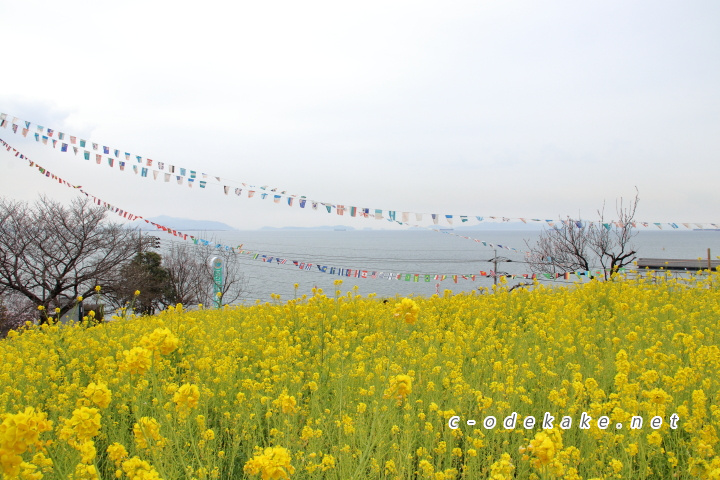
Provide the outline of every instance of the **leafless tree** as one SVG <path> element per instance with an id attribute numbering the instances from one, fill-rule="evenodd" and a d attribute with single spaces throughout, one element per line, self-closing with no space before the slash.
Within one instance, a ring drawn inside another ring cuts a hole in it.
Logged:
<path id="1" fill-rule="evenodd" d="M 241 299 L 247 290 L 247 279 L 242 273 L 240 265 L 240 254 L 234 251 L 223 248 L 219 248 L 209 245 L 204 247 L 204 251 L 201 251 L 203 272 L 202 277 L 207 280 L 203 283 L 204 288 L 201 298 L 205 298 L 202 303 L 209 305 L 215 301 L 215 297 L 214 288 L 212 284 L 214 274 L 212 265 L 210 261 L 211 257 L 218 257 L 222 260 L 224 268 L 224 273 L 220 287 L 220 299 L 223 304 L 231 304 Z"/>
<path id="2" fill-rule="evenodd" d="M 107 283 L 116 276 L 119 269 L 147 246 L 147 242 L 136 231 L 106 220 L 108 211 L 81 197 L 75 199 L 67 206 L 43 196 L 33 204 L 0 198 L 0 295 L 11 293 L 28 299 L 35 307 L 42 306 L 45 312 L 59 308 L 59 316 L 63 315 L 75 306 L 77 297 L 90 298 L 98 294 L 95 287 Z"/>
<path id="3" fill-rule="evenodd" d="M 598 220 L 590 222 L 569 218 L 560 221 L 558 225 L 542 232 L 534 245 L 526 241 L 530 253 L 528 260 L 533 271 L 541 273 L 563 273 L 568 272 L 602 270 L 603 279 L 608 280 L 622 268 L 634 261 L 637 253 L 631 240 L 638 234 L 635 228 L 635 216 L 639 198 L 637 192 L 634 200 L 626 206 L 622 198 L 617 201 L 616 208 L 617 220 L 612 221 L 606 220 L 605 207 L 598 211 Z"/>
<path id="4" fill-rule="evenodd" d="M 10 330 L 18 328 L 21 324 L 17 320 L 10 315 L 8 311 L 2 298 L 0 298 L 0 339 L 6 337 Z"/>
<path id="5" fill-rule="evenodd" d="M 0 338 L 4 338 L 10 330 L 19 329 L 25 322 L 35 320 L 36 315 L 33 310 L 33 306 L 27 298 L 11 293 L 6 292 L 0 299 Z"/>
<path id="6" fill-rule="evenodd" d="M 240 269 L 239 254 L 227 249 L 215 242 L 193 244 L 174 242 L 164 242 L 159 254 L 151 252 L 136 256 L 128 265 L 117 271 L 117 276 L 109 285 L 106 298 L 111 306 L 119 308 L 133 304 L 133 310 L 147 314 L 179 303 L 187 306 L 201 304 L 212 306 L 217 299 L 214 283 L 214 271 L 210 260 L 214 257 L 219 257 L 223 260 L 224 271 L 220 291 L 220 299 L 223 304 L 234 303 L 242 297 L 247 287 L 247 282 Z M 141 291 L 139 296 L 134 295 L 135 290 Z"/>
<path id="7" fill-rule="evenodd" d="M 173 243 L 164 253 L 163 263 L 168 275 L 169 289 L 170 294 L 168 300 L 172 304 L 194 305 L 203 302 L 201 294 L 204 290 L 203 269 L 198 253 L 199 246 L 179 243 Z"/>
<path id="8" fill-rule="evenodd" d="M 218 248 L 216 242 L 210 242 L 206 245 L 173 244 L 165 251 L 163 264 L 169 275 L 170 288 L 171 294 L 168 304 L 181 303 L 186 305 L 199 304 L 212 305 L 216 298 L 214 288 L 214 273 L 211 261 L 212 257 L 218 257 L 223 261 L 224 273 L 220 290 L 222 304 L 231 304 L 241 299 L 247 288 L 247 281 L 240 268 L 239 255 L 235 252 L 222 247 Z"/>

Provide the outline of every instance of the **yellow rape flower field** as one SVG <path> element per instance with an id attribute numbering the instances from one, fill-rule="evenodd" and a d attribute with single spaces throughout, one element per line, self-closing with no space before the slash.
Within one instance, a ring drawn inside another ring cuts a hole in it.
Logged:
<path id="1" fill-rule="evenodd" d="M 329 296 L 317 289 L 312 296 L 245 307 L 187 311 L 179 305 L 153 317 L 123 318 L 96 326 L 77 325 L 29 327 L 0 342 L 0 470 L 4 479 L 375 479 L 507 479 L 720 478 L 720 445 L 720 273 L 669 280 L 660 275 L 552 289 L 538 285 L 526 290 L 480 292 L 384 300 L 339 291 Z"/>

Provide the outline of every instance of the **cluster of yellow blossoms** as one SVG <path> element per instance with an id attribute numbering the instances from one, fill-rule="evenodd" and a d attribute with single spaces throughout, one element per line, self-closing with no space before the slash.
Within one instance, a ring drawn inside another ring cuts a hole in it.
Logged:
<path id="1" fill-rule="evenodd" d="M 262 480 L 279 480 L 288 479 L 295 472 L 295 468 L 290 464 L 292 458 L 286 448 L 279 447 L 269 447 L 262 450 L 256 451 L 256 455 L 252 459 L 248 460 L 244 466 L 245 472 L 254 475 L 260 474 Z"/>
<path id="2" fill-rule="evenodd" d="M 400 405 L 407 396 L 412 393 L 412 377 L 409 375 L 395 375 L 390 378 L 389 383 L 389 388 L 385 392 L 385 398 L 393 397 L 397 399 Z"/>
<path id="3" fill-rule="evenodd" d="M 416 302 L 409 298 L 404 298 L 399 302 L 395 305 L 394 317 L 402 319 L 406 323 L 413 324 L 417 321 L 420 309 Z"/>
<path id="4" fill-rule="evenodd" d="M 176 409 L 179 415 L 183 418 L 189 416 L 190 412 L 197 407 L 200 395 L 198 387 L 196 385 L 188 384 L 184 384 L 174 393 L 173 400 L 176 405 Z"/>
<path id="5" fill-rule="evenodd" d="M 92 327 L 74 325 L 28 326 L 0 341 L 0 479 L 24 480 L 171 479 L 207 480 L 231 478 L 288 479 L 390 479 L 447 480 L 465 478 L 515 479 L 720 478 L 720 274 L 703 274 L 690 279 L 667 279 L 660 275 L 551 289 L 536 285 L 526 290 L 478 292 L 385 300 L 348 293 L 329 297 L 316 288 L 312 296 L 245 307 L 188 311 L 177 305 L 153 317 L 123 318 Z M 542 427 L 546 411 L 557 419 L 552 427 Z M 583 414 L 592 419 L 587 428 L 579 428 Z M 573 426 L 563 427 L 566 416 Z"/>
<path id="6" fill-rule="evenodd" d="M 21 455 L 32 449 L 41 450 L 45 445 L 39 437 L 43 433 L 52 430 L 52 422 L 47 420 L 47 414 L 37 411 L 32 407 L 27 407 L 21 412 L 15 414 L 5 415 L 0 426 L 0 466 L 7 476 L 19 476 L 21 469 L 31 471 L 26 473 L 35 473 L 35 469 L 24 462 Z"/>

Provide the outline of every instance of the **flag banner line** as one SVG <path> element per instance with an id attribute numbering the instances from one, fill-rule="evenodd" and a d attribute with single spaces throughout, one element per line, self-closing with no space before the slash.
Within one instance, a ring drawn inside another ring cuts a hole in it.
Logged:
<path id="1" fill-rule="evenodd" d="M 567 220 L 555 220 L 525 217 L 485 216 L 473 215 L 435 214 L 405 211 L 400 213 L 401 220 L 397 220 L 397 210 L 363 208 L 338 204 L 334 202 L 321 202 L 310 200 L 314 210 L 319 204 L 324 206 L 328 213 L 343 215 L 346 211 L 352 216 L 367 218 L 383 219 L 403 225 L 434 229 L 428 226 L 408 223 L 410 216 L 414 214 L 416 222 L 424 218 L 431 219 L 435 226 L 441 218 L 449 225 L 454 225 L 454 220 L 459 219 L 461 224 L 471 220 L 478 223 L 500 223 L 521 221 L 526 224 L 530 222 L 546 224 L 552 228 L 559 224 L 570 226 Z M 84 139 L 78 136 L 39 125 L 5 113 L 0 113 L 3 127 L 13 126 L 13 133 L 25 132 L 24 137 L 34 124 L 37 130 L 35 134 L 36 141 L 57 149 L 58 141 L 54 136 L 57 132 L 57 137 L 61 140 L 68 136 L 72 145 L 77 141 L 83 149 L 92 144 L 92 151 L 96 152 L 99 164 L 101 156 L 106 154 L 109 167 L 114 168 L 114 158 L 119 158 L 121 150 Z M 256 192 L 261 192 L 260 199 L 273 198 L 275 202 L 293 206 L 293 200 L 298 199 L 300 208 L 305 208 L 305 203 L 308 197 L 291 194 L 279 188 L 266 185 L 258 187 L 247 183 L 205 173 L 198 173 L 202 178 L 199 182 L 199 187 L 205 189 L 208 184 L 219 185 L 226 193 L 231 189 L 229 184 L 240 185 L 246 190 L 248 198 L 252 198 Z M 148 173 L 152 172 L 152 178 L 157 179 L 160 171 L 165 172 L 165 166 L 170 172 L 180 171 L 178 184 L 189 170 L 188 185 L 192 186 L 195 179 L 199 178 L 197 171 L 164 162 L 153 162 L 152 159 L 122 151 L 127 162 L 132 156 L 143 166 L 142 177 L 149 177 Z M 702 222 L 638 222 L 633 222 L 633 227 L 654 228 L 661 229 L 665 226 L 678 230 L 681 225 L 687 229 L 704 228 L 720 229 L 720 223 Z M 573 225 L 579 228 L 600 223 L 591 221 L 574 221 Z M 622 227 L 619 221 L 602 222 L 603 228 Z M 458 236 L 481 243 L 486 247 L 489 242 L 459 235 Z M 61 142 L 60 152 L 68 152 L 67 143 Z M 521 252 L 523 251 L 505 246 L 498 246 L 509 250 Z M 241 197 L 241 190 L 240 186 L 234 190 Z M 85 150 L 84 155 L 86 160 L 90 151 Z M 125 162 L 118 164 L 123 171 Z M 375 211 L 374 216 L 369 213 Z"/>

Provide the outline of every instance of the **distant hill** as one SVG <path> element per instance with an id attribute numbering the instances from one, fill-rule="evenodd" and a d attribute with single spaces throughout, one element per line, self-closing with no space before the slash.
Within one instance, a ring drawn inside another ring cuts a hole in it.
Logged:
<path id="1" fill-rule="evenodd" d="M 191 231 L 228 231 L 236 229 L 222 222 L 172 217 L 164 215 L 148 218 L 146 219 L 156 223 L 182 232 Z M 133 223 L 139 225 L 142 230 L 155 230 L 155 227 L 148 225 L 142 220 L 138 220 Z"/>

